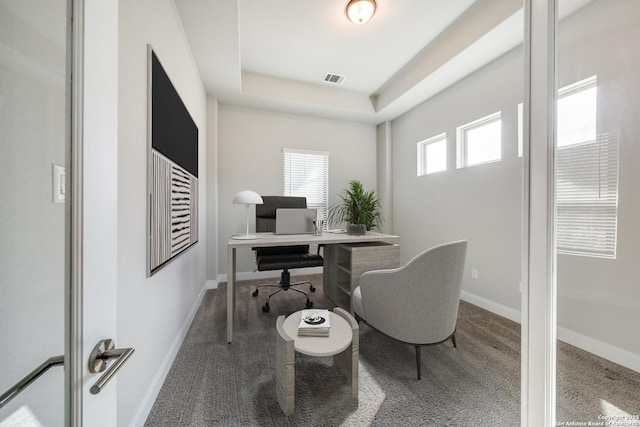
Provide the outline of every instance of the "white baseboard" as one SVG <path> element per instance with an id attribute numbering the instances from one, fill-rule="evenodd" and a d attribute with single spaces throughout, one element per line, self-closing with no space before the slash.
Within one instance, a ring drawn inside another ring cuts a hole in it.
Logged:
<path id="1" fill-rule="evenodd" d="M 640 373 L 640 355 L 628 351 L 570 330 L 566 328 L 557 326 L 557 339 L 622 366 Z M 520 311 L 507 307 L 463 290 L 461 294 L 461 299 L 475 305 L 520 324 L 521 322 Z"/>
<path id="2" fill-rule="evenodd" d="M 269 271 L 241 272 L 236 272 L 236 280 L 255 280 L 275 278 L 279 278 L 281 274 L 280 269 L 275 271 Z M 303 275 L 316 274 L 323 274 L 323 267 L 311 267 L 299 271 L 295 270 L 290 271 L 291 276 Z M 222 274 L 217 277 L 217 283 L 227 282 L 228 274 Z"/>
<path id="3" fill-rule="evenodd" d="M 147 419 L 155 401 L 175 359 L 191 324 L 207 290 L 217 288 L 217 281 L 211 280 L 207 280 L 203 286 L 183 324 L 163 360 L 143 399 L 130 424 L 133 427 L 143 427 Z"/>
<path id="4" fill-rule="evenodd" d="M 505 306 L 495 302 L 463 290 L 461 293 L 461 299 L 472 304 L 513 321 L 519 324 L 521 323 L 521 315 L 520 311 Z"/>
<path id="5" fill-rule="evenodd" d="M 564 342 L 591 353 L 617 364 L 623 366 L 636 372 L 640 373 L 640 355 L 632 353 L 628 351 L 597 340 L 562 327 L 557 327 L 557 338 Z"/>

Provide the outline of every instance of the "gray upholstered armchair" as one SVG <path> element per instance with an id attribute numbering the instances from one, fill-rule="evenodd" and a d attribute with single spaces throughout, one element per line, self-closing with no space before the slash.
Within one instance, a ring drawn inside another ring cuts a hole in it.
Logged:
<path id="1" fill-rule="evenodd" d="M 372 327 L 396 340 L 414 345 L 416 351 L 417 377 L 421 379 L 420 349 L 422 345 L 438 344 L 450 339 L 456 347 L 455 334 L 462 278 L 466 254 L 467 242 L 463 240 L 440 245 L 422 252 L 402 267 L 394 269 L 369 271 L 361 275 L 359 285 L 354 291 L 352 297 L 352 306 L 356 315 Z"/>

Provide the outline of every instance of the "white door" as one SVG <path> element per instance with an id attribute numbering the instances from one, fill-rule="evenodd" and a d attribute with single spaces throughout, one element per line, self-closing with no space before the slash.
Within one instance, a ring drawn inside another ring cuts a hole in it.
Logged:
<path id="1" fill-rule="evenodd" d="M 113 426 L 117 424 L 116 379 L 112 380 L 96 395 L 90 390 L 102 375 L 88 372 L 88 358 L 95 344 L 106 338 L 116 339 L 117 205 L 117 0 L 1 0 L 0 5 L 0 197 L 0 357 L 0 426 Z M 48 359 L 53 365 L 27 387 L 17 389 L 13 387 Z"/>
<path id="2" fill-rule="evenodd" d="M 117 348 L 121 348 L 117 335 L 117 192 L 118 174 L 117 155 L 118 133 L 118 0 L 73 0 L 74 11 L 75 47 L 73 98 L 75 102 L 72 131 L 74 147 L 74 170 L 83 176 L 81 182 L 74 181 L 75 196 L 72 229 L 73 241 L 77 250 L 72 257 L 79 267 L 74 270 L 81 293 L 75 303 L 76 310 L 81 311 L 82 328 L 72 332 L 72 354 L 78 361 L 74 369 L 76 387 L 72 391 L 76 406 L 81 408 L 81 414 L 76 411 L 71 415 L 86 427 L 117 426 L 117 375 L 96 395 L 90 391 L 101 376 L 88 371 L 88 359 L 93 348 L 101 339 L 114 339 Z"/>

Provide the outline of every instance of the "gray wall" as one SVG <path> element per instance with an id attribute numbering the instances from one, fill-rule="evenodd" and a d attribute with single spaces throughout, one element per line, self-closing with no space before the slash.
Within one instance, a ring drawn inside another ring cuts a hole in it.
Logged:
<path id="1" fill-rule="evenodd" d="M 560 86 L 594 75 L 598 76 L 597 132 L 601 133 L 620 131 L 620 144 L 617 259 L 613 260 L 565 255 L 558 255 L 558 323 L 561 328 L 559 334 L 579 345 L 588 346 L 595 340 L 595 345 L 605 344 L 600 353 L 606 357 L 615 354 L 636 370 L 640 370 L 640 342 L 637 338 L 637 326 L 640 322 L 640 280 L 640 199 L 639 195 L 640 169 L 637 164 L 640 157 L 640 81 L 638 74 L 640 67 L 640 2 L 628 0 L 604 1 L 600 0 L 561 23 L 559 36 L 560 48 L 558 55 L 559 81 Z"/>
<path id="2" fill-rule="evenodd" d="M 522 159 L 517 157 L 517 104 L 523 101 L 523 57 L 520 49 L 516 49 L 392 122 L 394 151 L 393 193 L 394 201 L 394 232 L 402 237 L 401 253 L 405 261 L 420 250 L 438 243 L 459 238 L 469 239 L 469 244 L 463 290 L 467 299 L 518 321 L 520 308 Z M 640 171 L 636 164 L 639 156 L 640 83 L 636 74 L 640 64 L 640 54 L 636 41 L 640 39 L 640 2 L 623 0 L 596 2 L 563 21 L 559 38 L 559 87 L 598 74 L 598 132 L 608 132 L 617 129 L 621 131 L 617 260 L 561 255 L 557 258 L 559 338 L 636 370 L 640 370 L 640 342 L 636 338 L 635 327 L 640 321 L 638 278 L 640 274 L 640 235 L 638 187 Z M 499 110 L 502 111 L 503 150 L 501 162 L 455 170 L 455 127 Z M 446 172 L 420 177 L 416 177 L 416 142 L 447 131 L 448 145 L 448 168 Z M 478 268 L 478 280 L 471 279 L 470 268 Z"/>
<path id="3" fill-rule="evenodd" d="M 232 205 L 233 196 L 241 190 L 252 190 L 264 195 L 283 195 L 283 171 L 282 148 L 296 148 L 329 152 L 329 204 L 335 203 L 338 195 L 352 179 L 359 179 L 367 189 L 376 189 L 376 126 L 331 120 L 220 105 L 218 121 L 218 203 L 219 221 L 218 264 L 220 274 L 226 274 L 227 243 L 232 234 L 244 232 L 246 227 L 245 205 Z M 241 273 L 255 270 L 254 254 L 250 251 L 238 251 L 237 271 Z M 250 230 L 255 230 L 255 207 L 250 207 Z"/>
<path id="4" fill-rule="evenodd" d="M 381 213 L 384 221 L 380 230 L 387 234 L 392 234 L 393 222 L 393 178 L 393 160 L 392 156 L 393 150 L 393 144 L 391 128 L 391 122 L 387 122 L 377 125 L 377 195 L 380 201 L 381 209 Z"/>
<path id="5" fill-rule="evenodd" d="M 421 251 L 437 244 L 458 239 L 467 239 L 469 243 L 463 285 L 463 290 L 513 310 L 519 310 L 520 304 L 521 239 L 522 159 L 517 157 L 517 104 L 522 101 L 523 65 L 521 52 L 516 49 L 396 120 L 392 121 L 393 147 L 393 163 L 394 233 L 402 237 L 401 258 L 406 261 Z M 455 147 L 456 127 L 498 111 L 502 111 L 502 161 L 456 170 Z M 447 171 L 425 176 L 417 176 L 417 143 L 442 132 L 447 132 Z M 471 279 L 470 268 L 478 269 L 478 280 Z"/>

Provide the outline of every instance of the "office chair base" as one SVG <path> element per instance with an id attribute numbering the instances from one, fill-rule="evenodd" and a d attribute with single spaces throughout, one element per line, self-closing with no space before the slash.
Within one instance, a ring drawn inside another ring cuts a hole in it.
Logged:
<path id="1" fill-rule="evenodd" d="M 269 302 L 271 297 L 281 291 L 293 290 L 302 294 L 306 297 L 306 308 L 310 308 L 313 307 L 313 302 L 309 300 L 308 293 L 293 286 L 308 284 L 310 292 L 315 292 L 316 289 L 310 281 L 304 281 L 292 283 L 290 281 L 290 275 L 289 271 L 285 269 L 281 275 L 281 280 L 279 284 L 262 284 L 256 287 L 256 288 L 252 294 L 253 297 L 257 297 L 259 293 L 259 289 L 262 287 L 273 287 L 278 288 L 276 291 L 269 294 L 266 302 L 262 309 L 263 312 L 268 312 L 270 309 Z"/>
<path id="2" fill-rule="evenodd" d="M 271 309 L 268 302 L 265 302 L 263 306 L 262 307 L 262 311 L 267 312 Z M 308 308 L 314 307 L 313 306 L 313 301 L 311 301 L 307 300 L 307 303 L 304 305 Z"/>
<path id="3" fill-rule="evenodd" d="M 270 310 L 270 306 L 268 302 L 266 302 L 265 305 L 262 306 L 262 311 L 265 312 L 269 312 Z M 312 308 L 313 306 L 313 302 L 309 300 L 307 300 L 305 305 L 307 309 L 308 308 Z"/>
<path id="4" fill-rule="evenodd" d="M 258 285 L 252 294 L 252 296 L 256 297 L 259 293 L 259 289 L 262 287 L 269 287 L 284 288 L 281 283 L 277 284 L 262 284 Z M 299 282 L 291 283 L 288 287 L 287 285 L 287 289 L 292 287 L 301 285 L 309 283 L 309 291 L 311 292 L 315 292 L 316 288 L 312 285 L 310 281 L 303 281 Z"/>
<path id="5" fill-rule="evenodd" d="M 298 292 L 305 296 L 307 299 L 305 306 L 309 308 L 313 307 L 313 302 L 309 300 L 309 294 L 302 290 L 294 287 L 300 285 L 309 284 L 309 291 L 314 292 L 316 291 L 310 281 L 306 280 L 299 282 L 291 283 L 291 275 L 287 269 L 285 269 L 280 277 L 280 283 L 276 285 L 274 284 L 266 283 L 258 286 L 251 294 L 255 297 L 257 297 L 261 287 L 265 286 L 268 287 L 278 288 L 276 291 L 271 293 L 267 298 L 267 302 L 262 307 L 262 311 L 266 312 L 270 310 L 269 302 L 274 295 L 281 291 L 286 291 L 290 290 Z"/>
<path id="6" fill-rule="evenodd" d="M 305 304 L 306 308 L 311 308 L 313 307 L 313 303 L 310 299 L 309 301 L 308 295 L 303 291 L 295 288 L 283 289 L 285 288 L 280 288 L 268 296 L 267 301 L 263 307 L 262 305 L 262 311 L 267 313 L 270 309 L 269 301 L 271 297 L 281 291 L 293 290 L 297 292 L 301 293 L 307 297 L 306 302 Z M 258 290 L 257 290 L 251 295 L 256 296 L 258 295 Z"/>

